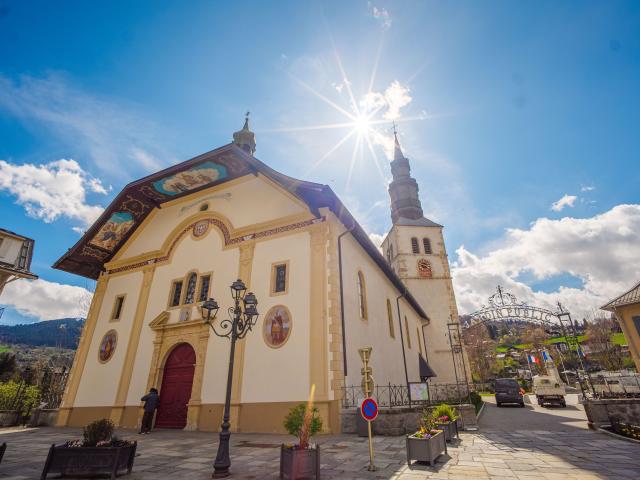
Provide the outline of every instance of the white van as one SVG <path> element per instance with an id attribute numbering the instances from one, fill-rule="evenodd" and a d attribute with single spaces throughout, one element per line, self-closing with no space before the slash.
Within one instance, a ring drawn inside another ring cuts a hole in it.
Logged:
<path id="1" fill-rule="evenodd" d="M 558 404 L 562 407 L 566 407 L 565 393 L 566 394 L 564 385 L 551 376 L 533 376 L 533 391 L 536 396 L 538 405 L 542 406 L 546 403 Z"/>

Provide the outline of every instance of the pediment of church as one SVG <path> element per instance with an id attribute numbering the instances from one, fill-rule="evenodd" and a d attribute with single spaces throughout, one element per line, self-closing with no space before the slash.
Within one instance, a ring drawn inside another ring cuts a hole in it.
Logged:
<path id="1" fill-rule="evenodd" d="M 194 195 L 202 191 L 234 180 L 247 175 L 264 175 L 296 197 L 317 215 L 317 208 L 327 205 L 324 185 L 301 181 L 278 173 L 232 143 L 128 184 L 116 197 L 99 218 L 73 247 L 54 264 L 54 268 L 96 279 L 104 268 L 104 264 L 112 260 L 122 247 L 154 209 L 181 198 Z"/>

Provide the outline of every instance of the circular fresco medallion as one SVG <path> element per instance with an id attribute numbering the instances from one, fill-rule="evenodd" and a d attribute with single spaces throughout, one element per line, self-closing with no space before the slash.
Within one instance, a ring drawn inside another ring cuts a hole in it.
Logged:
<path id="1" fill-rule="evenodd" d="M 202 236 L 207 232 L 209 227 L 209 223 L 208 220 L 204 220 L 197 222 L 193 227 L 193 235 L 197 238 Z"/>
<path id="2" fill-rule="evenodd" d="M 421 259 L 419 260 L 418 261 L 418 272 L 421 277 L 426 278 L 431 278 L 432 276 L 432 269 L 431 265 L 429 261 L 425 259 Z"/>
<path id="3" fill-rule="evenodd" d="M 291 315 L 286 306 L 278 305 L 271 308 L 264 317 L 263 332 L 264 339 L 268 346 L 274 348 L 278 348 L 284 345 L 289 338 L 292 326 L 292 322 Z"/>
<path id="4" fill-rule="evenodd" d="M 117 332 L 114 330 L 109 330 L 104 336 L 100 344 L 99 351 L 99 360 L 104 363 L 108 362 L 112 357 L 115 351 L 117 343 Z"/>

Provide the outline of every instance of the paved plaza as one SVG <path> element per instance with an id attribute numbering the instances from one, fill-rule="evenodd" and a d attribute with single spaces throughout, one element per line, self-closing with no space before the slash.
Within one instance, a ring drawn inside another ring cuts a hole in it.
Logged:
<path id="1" fill-rule="evenodd" d="M 368 459 L 367 440 L 353 435 L 318 436 L 321 447 L 321 478 L 352 479 L 493 479 L 543 480 L 636 479 L 640 478 L 640 445 L 620 440 L 587 429 L 582 406 L 569 405 L 567 409 L 546 409 L 530 405 L 525 408 L 496 408 L 494 403 L 488 403 L 480 423 L 482 431 L 475 433 L 463 432 L 459 440 L 450 445 L 447 457 L 441 457 L 435 468 L 421 465 L 406 466 L 404 437 L 376 437 L 375 442 L 377 472 L 371 473 L 366 470 Z M 140 436 L 129 430 L 118 431 L 122 437 L 139 440 L 133 475 L 122 477 L 134 480 L 156 480 L 166 478 L 209 479 L 212 471 L 211 465 L 217 446 L 217 435 L 213 433 L 156 430 L 152 435 Z M 36 429 L 6 429 L 0 432 L 0 441 L 7 442 L 8 448 L 0 468 L 0 479 L 39 479 L 49 445 L 82 436 L 79 429 L 40 428 Z M 290 442 L 293 438 L 283 435 L 249 434 L 233 434 L 232 439 L 232 478 L 247 479 L 278 478 L 280 442 Z"/>

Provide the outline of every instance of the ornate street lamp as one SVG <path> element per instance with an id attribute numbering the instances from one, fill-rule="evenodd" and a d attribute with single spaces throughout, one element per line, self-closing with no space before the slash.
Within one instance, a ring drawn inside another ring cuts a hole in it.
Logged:
<path id="1" fill-rule="evenodd" d="M 217 336 L 229 338 L 231 342 L 224 412 L 219 436 L 220 440 L 214 466 L 213 478 L 217 478 L 229 476 L 230 458 L 229 454 L 230 426 L 230 408 L 235 348 L 236 340 L 244 338 L 248 332 L 255 326 L 258 316 L 257 306 L 258 302 L 256 297 L 252 292 L 246 293 L 247 288 L 239 278 L 230 287 L 234 305 L 228 309 L 229 319 L 222 320 L 217 328 L 213 323 L 219 309 L 217 302 L 211 297 L 201 305 L 202 316 Z"/>

